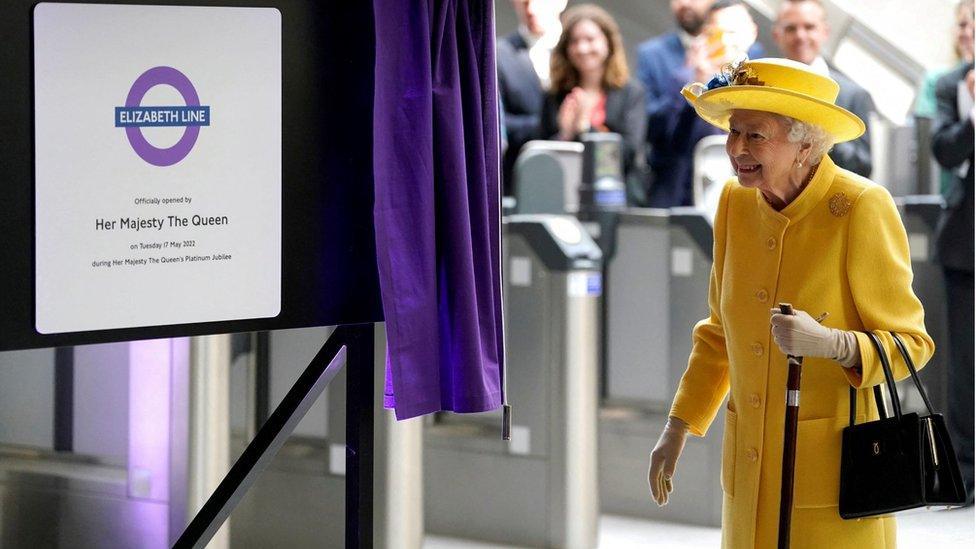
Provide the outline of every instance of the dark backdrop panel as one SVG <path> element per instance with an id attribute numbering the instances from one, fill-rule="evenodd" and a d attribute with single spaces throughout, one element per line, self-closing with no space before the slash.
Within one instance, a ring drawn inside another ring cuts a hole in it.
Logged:
<path id="1" fill-rule="evenodd" d="M 37 0 L 2 0 L 0 10 L 0 180 L 0 350 L 84 344 L 141 339 L 377 321 L 382 320 L 373 231 L 372 120 L 374 41 L 371 1 L 312 0 L 220 1 L 211 0 L 150 2 L 137 0 L 107 1 L 100 3 L 277 7 L 282 15 L 282 309 L 276 318 L 41 335 L 35 331 L 32 33 L 32 10 Z"/>

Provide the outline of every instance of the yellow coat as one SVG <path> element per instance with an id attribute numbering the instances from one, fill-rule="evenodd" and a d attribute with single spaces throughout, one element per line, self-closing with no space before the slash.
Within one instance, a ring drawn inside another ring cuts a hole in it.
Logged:
<path id="1" fill-rule="evenodd" d="M 693 434 L 703 436 L 728 394 L 721 477 L 723 492 L 723 548 L 772 548 L 777 542 L 787 369 L 786 358 L 771 339 L 769 308 L 784 301 L 815 316 L 830 312 L 823 325 L 848 330 L 872 330 L 885 342 L 897 378 L 907 377 L 907 370 L 887 330 L 900 333 L 918 368 L 931 357 L 935 345 L 925 330 L 922 306 L 911 289 L 912 275 L 907 236 L 893 200 L 884 188 L 836 166 L 826 155 L 809 185 L 780 213 L 771 208 L 757 191 L 730 181 L 723 191 L 714 225 L 714 260 L 709 291 L 710 316 L 695 325 L 691 355 L 670 413 L 688 423 Z M 858 422 L 877 417 L 871 386 L 884 382 L 880 362 L 868 337 L 858 334 L 862 369 L 860 375 L 826 359 L 805 358 L 803 366 L 794 489 L 791 542 L 792 549 L 895 547 L 895 519 L 842 520 L 838 513 L 841 432 L 849 417 L 848 386 L 858 388 Z"/>

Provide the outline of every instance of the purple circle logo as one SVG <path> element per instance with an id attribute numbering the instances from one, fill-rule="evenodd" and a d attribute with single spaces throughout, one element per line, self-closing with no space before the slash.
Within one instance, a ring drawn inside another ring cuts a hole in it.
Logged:
<path id="1" fill-rule="evenodd" d="M 150 164 L 162 167 L 174 165 L 184 159 L 192 149 L 199 135 L 201 126 L 209 126 L 210 118 L 210 107 L 201 104 L 196 90 L 186 75 L 172 67 L 160 66 L 147 70 L 138 77 L 130 89 L 124 107 L 115 107 L 115 126 L 125 128 L 127 139 L 137 155 Z M 158 148 L 148 142 L 142 132 L 142 127 L 185 127 L 184 133 L 176 144 L 168 148 Z M 149 90 L 158 85 L 168 85 L 176 89 L 183 99 L 185 105 L 175 106 L 142 106 L 141 102 Z"/>

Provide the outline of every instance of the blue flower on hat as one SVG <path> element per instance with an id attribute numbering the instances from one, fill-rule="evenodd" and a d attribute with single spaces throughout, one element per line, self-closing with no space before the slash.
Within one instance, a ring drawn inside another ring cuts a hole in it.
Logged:
<path id="1" fill-rule="evenodd" d="M 750 59 L 746 56 L 736 62 L 727 64 L 722 67 L 719 73 L 714 76 L 705 86 L 705 91 L 732 85 L 765 85 L 755 77 L 755 73 L 752 69 L 747 67 L 746 64 Z"/>
<path id="2" fill-rule="evenodd" d="M 706 85 L 706 90 L 710 90 L 722 87 L 729 86 L 730 82 L 728 78 L 725 74 L 720 73 L 713 77 Z"/>

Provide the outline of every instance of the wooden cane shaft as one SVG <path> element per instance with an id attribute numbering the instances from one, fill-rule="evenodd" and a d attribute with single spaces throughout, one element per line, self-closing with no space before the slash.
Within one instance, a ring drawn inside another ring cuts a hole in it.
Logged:
<path id="1" fill-rule="evenodd" d="M 788 371 L 784 431 L 784 442 L 781 483 L 781 494 L 778 539 L 778 549 L 789 549 L 790 543 L 790 531 L 793 495 L 793 486 L 796 446 L 802 357 L 788 356 Z M 789 315 L 795 314 L 792 305 L 788 303 L 779 303 L 780 314 Z"/>
<path id="2" fill-rule="evenodd" d="M 800 390 L 800 385 L 802 358 L 800 357 L 794 357 L 790 356 L 788 359 L 789 369 L 788 368 L 787 389 L 790 390 Z"/>
<path id="3" fill-rule="evenodd" d="M 784 440 L 783 462 L 781 496 L 778 549 L 788 549 L 790 544 L 790 531 L 793 496 L 793 487 L 796 446 L 796 436 L 799 406 L 788 406 L 786 410 L 786 418 Z"/>
<path id="4" fill-rule="evenodd" d="M 778 540 L 778 549 L 789 549 L 795 466 L 795 460 L 797 437 L 802 358 L 790 356 L 788 362 L 789 366 L 787 384 L 787 401 L 784 426 L 784 444 L 781 483 L 781 495 Z"/>

